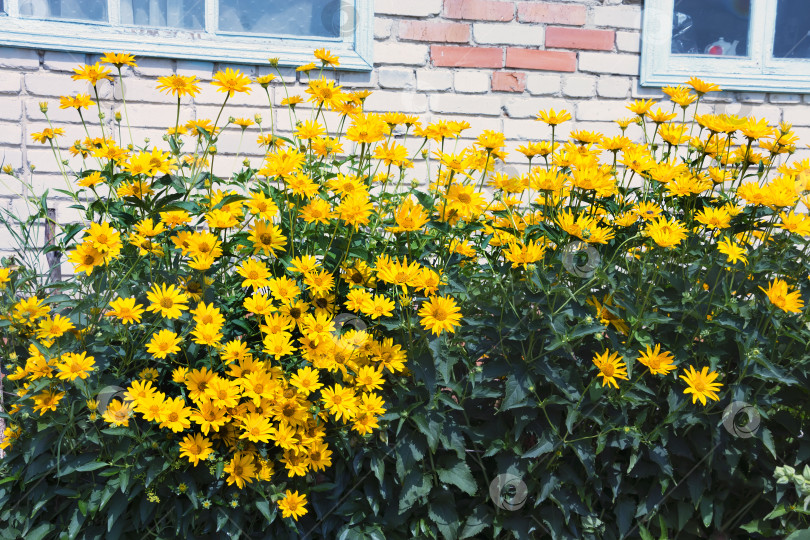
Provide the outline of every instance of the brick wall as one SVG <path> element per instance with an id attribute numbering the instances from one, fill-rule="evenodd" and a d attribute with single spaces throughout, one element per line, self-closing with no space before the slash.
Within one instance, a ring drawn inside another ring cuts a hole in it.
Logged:
<path id="1" fill-rule="evenodd" d="M 598 130 L 608 134 L 619 134 L 612 119 L 630 115 L 624 105 L 629 99 L 663 97 L 659 90 L 638 87 L 641 11 L 640 1 L 617 0 L 523 1 L 489 0 L 375 0 L 375 69 L 369 73 L 337 72 L 337 81 L 348 88 L 367 88 L 375 91 L 365 104 L 368 111 L 398 110 L 421 116 L 425 122 L 440 118 L 466 120 L 473 126 L 466 134 L 472 138 L 486 128 L 506 133 L 509 151 L 523 141 L 549 138 L 548 128 L 533 119 L 540 108 L 569 109 L 575 120 L 562 126 L 562 135 L 572 129 Z M 85 135 L 73 110 L 58 110 L 58 96 L 88 90 L 84 84 L 70 80 L 71 69 L 81 62 L 95 62 L 99 56 L 0 47 L 0 160 L 26 173 L 36 188 L 64 187 L 50 150 L 31 140 L 31 134 L 46 127 L 38 102 L 49 101 L 51 119 L 68 129 L 63 145 Z M 126 71 L 125 80 L 129 114 L 136 143 L 147 137 L 159 143 L 164 129 L 174 118 L 174 100 L 155 91 L 155 77 L 173 72 L 210 81 L 213 72 L 226 66 L 205 62 L 140 58 L 138 68 Z M 791 121 L 802 140 L 810 142 L 810 96 L 791 94 L 742 93 L 723 92 L 706 99 L 703 112 L 725 112 L 761 116 L 772 122 Z M 184 101 L 181 120 L 215 117 L 222 95 L 207 87 L 196 99 Z M 257 86 L 250 96 L 236 95 L 226 110 L 225 116 L 252 116 L 258 109 L 269 123 L 266 95 Z M 225 175 L 239 163 L 234 157 L 240 145 L 239 131 L 233 128 L 221 138 L 215 169 Z M 0 174 L 0 205 L 17 208 L 21 203 L 8 177 Z M 108 120 L 120 106 L 120 101 L 113 107 L 109 98 L 121 92 L 102 82 L 101 93 Z M 256 128 L 249 129 L 241 146 L 241 158 L 255 153 Z M 53 200 L 60 221 L 75 220 L 65 200 Z M 253 76 L 271 73 L 269 66 L 235 66 Z M 278 104 L 285 95 L 280 86 L 271 86 L 271 99 Z M 290 122 L 286 114 L 277 117 L 281 129 L 289 129 Z M 303 84 L 292 85 L 290 93 L 303 93 Z M 511 152 L 516 166 L 522 164 L 521 155 Z M 287 80 L 295 80 L 295 72 L 284 70 Z M 9 249 L 7 239 L 0 239 L 0 248 Z M 411 174 L 419 178 L 419 166 Z M 28 164 L 37 165 L 32 175 Z"/>

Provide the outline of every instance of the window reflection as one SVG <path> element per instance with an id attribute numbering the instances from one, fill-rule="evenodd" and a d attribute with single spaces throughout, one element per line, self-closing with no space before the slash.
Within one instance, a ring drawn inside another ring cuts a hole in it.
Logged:
<path id="1" fill-rule="evenodd" d="M 748 40 L 750 23 L 751 0 L 676 0 L 672 32 L 672 54 L 731 56 L 749 56 Z"/>
<path id="2" fill-rule="evenodd" d="M 219 30 L 223 31 L 311 36 L 337 37 L 341 31 L 341 27 L 352 23 L 349 19 L 354 13 L 343 14 L 339 0 L 221 0 L 219 7 Z"/>
<path id="3" fill-rule="evenodd" d="M 108 17 L 107 12 L 107 0 L 21 0 L 19 9 L 21 17 L 67 19 L 97 21 L 106 21 Z"/>
<path id="4" fill-rule="evenodd" d="M 773 55 L 776 58 L 810 58 L 810 3 L 806 0 L 779 0 L 777 6 L 776 29 L 774 40 Z"/>
<path id="5" fill-rule="evenodd" d="M 204 0 L 121 0 L 121 23 L 130 25 L 199 29 L 204 28 L 205 14 Z"/>

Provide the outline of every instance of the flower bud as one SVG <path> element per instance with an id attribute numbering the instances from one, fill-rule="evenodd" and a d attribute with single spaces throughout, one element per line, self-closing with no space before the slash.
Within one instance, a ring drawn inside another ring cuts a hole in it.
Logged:
<path id="1" fill-rule="evenodd" d="M 42 113 L 47 113 L 48 111 L 48 103 L 44 101 L 43 102 L 39 102 L 39 106 Z"/>
<path id="2" fill-rule="evenodd" d="M 120 123 L 122 119 L 122 116 L 120 111 L 116 111 L 114 115 L 114 117 L 115 121 Z"/>
<path id="3" fill-rule="evenodd" d="M 254 116 L 254 120 L 257 124 L 261 124 L 262 122 L 262 117 L 260 114 L 256 113 Z"/>
<path id="4" fill-rule="evenodd" d="M 214 155 L 217 153 L 217 149 L 216 146 L 212 146 L 214 145 L 210 146 L 209 151 L 210 154 Z"/>
<path id="5" fill-rule="evenodd" d="M 279 62 L 279 58 L 275 57 L 276 58 L 269 58 L 268 60 L 271 66 L 276 67 L 278 66 Z"/>
<path id="6" fill-rule="evenodd" d="M 13 172 L 13 167 L 9 164 L 3 166 L 2 171 L 6 174 L 7 174 L 11 175 Z"/>

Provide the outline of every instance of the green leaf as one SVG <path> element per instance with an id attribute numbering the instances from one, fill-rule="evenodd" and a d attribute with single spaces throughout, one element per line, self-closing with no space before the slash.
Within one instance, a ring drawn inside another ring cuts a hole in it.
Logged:
<path id="1" fill-rule="evenodd" d="M 785 540 L 810 540 L 810 529 L 799 530 L 794 532 L 788 536 Z"/>
<path id="2" fill-rule="evenodd" d="M 270 506 L 270 502 L 266 500 L 261 500 L 256 502 L 256 507 L 259 511 L 265 518 L 268 524 L 273 522 L 276 516 L 277 511 L 276 509 L 276 505 Z"/>
<path id="3" fill-rule="evenodd" d="M 439 479 L 444 483 L 454 485 L 469 495 L 474 495 L 477 490 L 477 486 L 471 472 L 470 468 L 465 461 L 453 457 L 454 463 L 448 468 L 439 469 L 437 472 Z"/>
<path id="4" fill-rule="evenodd" d="M 54 529 L 54 525 L 47 523 L 42 523 L 32 530 L 25 534 L 25 540 L 42 540 Z"/>

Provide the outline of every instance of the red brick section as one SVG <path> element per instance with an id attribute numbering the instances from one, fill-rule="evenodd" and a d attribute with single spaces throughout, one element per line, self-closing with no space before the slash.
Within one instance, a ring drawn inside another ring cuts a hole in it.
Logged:
<path id="1" fill-rule="evenodd" d="M 577 28 L 557 27 L 546 27 L 545 44 L 547 48 L 561 48 L 612 51 L 615 40 L 615 32 L 611 30 L 593 30 Z"/>
<path id="2" fill-rule="evenodd" d="M 399 38 L 403 40 L 408 40 L 438 42 L 465 43 L 469 43 L 470 39 L 470 25 L 461 23 L 426 22 L 416 21 L 400 21 Z"/>
<path id="3" fill-rule="evenodd" d="M 480 20 L 491 21 L 511 21 L 514 17 L 514 2 L 483 0 L 444 0 L 444 17 L 452 19 Z"/>
<path id="4" fill-rule="evenodd" d="M 568 3 L 564 4 L 540 2 L 520 2 L 518 5 L 518 18 L 520 22 L 541 23 L 571 25 L 584 25 L 586 21 L 586 6 L 579 4 L 572 4 Z"/>
<path id="5" fill-rule="evenodd" d="M 577 65 L 577 58 L 576 53 L 565 51 L 551 51 L 527 49 L 515 48 L 507 48 L 506 53 L 506 61 L 505 66 L 508 68 L 568 72 L 575 72 Z"/>
<path id="6" fill-rule="evenodd" d="M 466 67 L 489 68 L 499 68 L 503 67 L 503 50 L 499 48 L 473 47 L 459 47 L 451 46 L 433 45 L 431 48 L 431 56 L 434 66 L 441 67 Z"/>
<path id="7" fill-rule="evenodd" d="M 508 72 L 495 72 L 492 76 L 492 91 L 513 92 L 522 92 L 525 90 L 526 82 L 526 73 Z"/>

